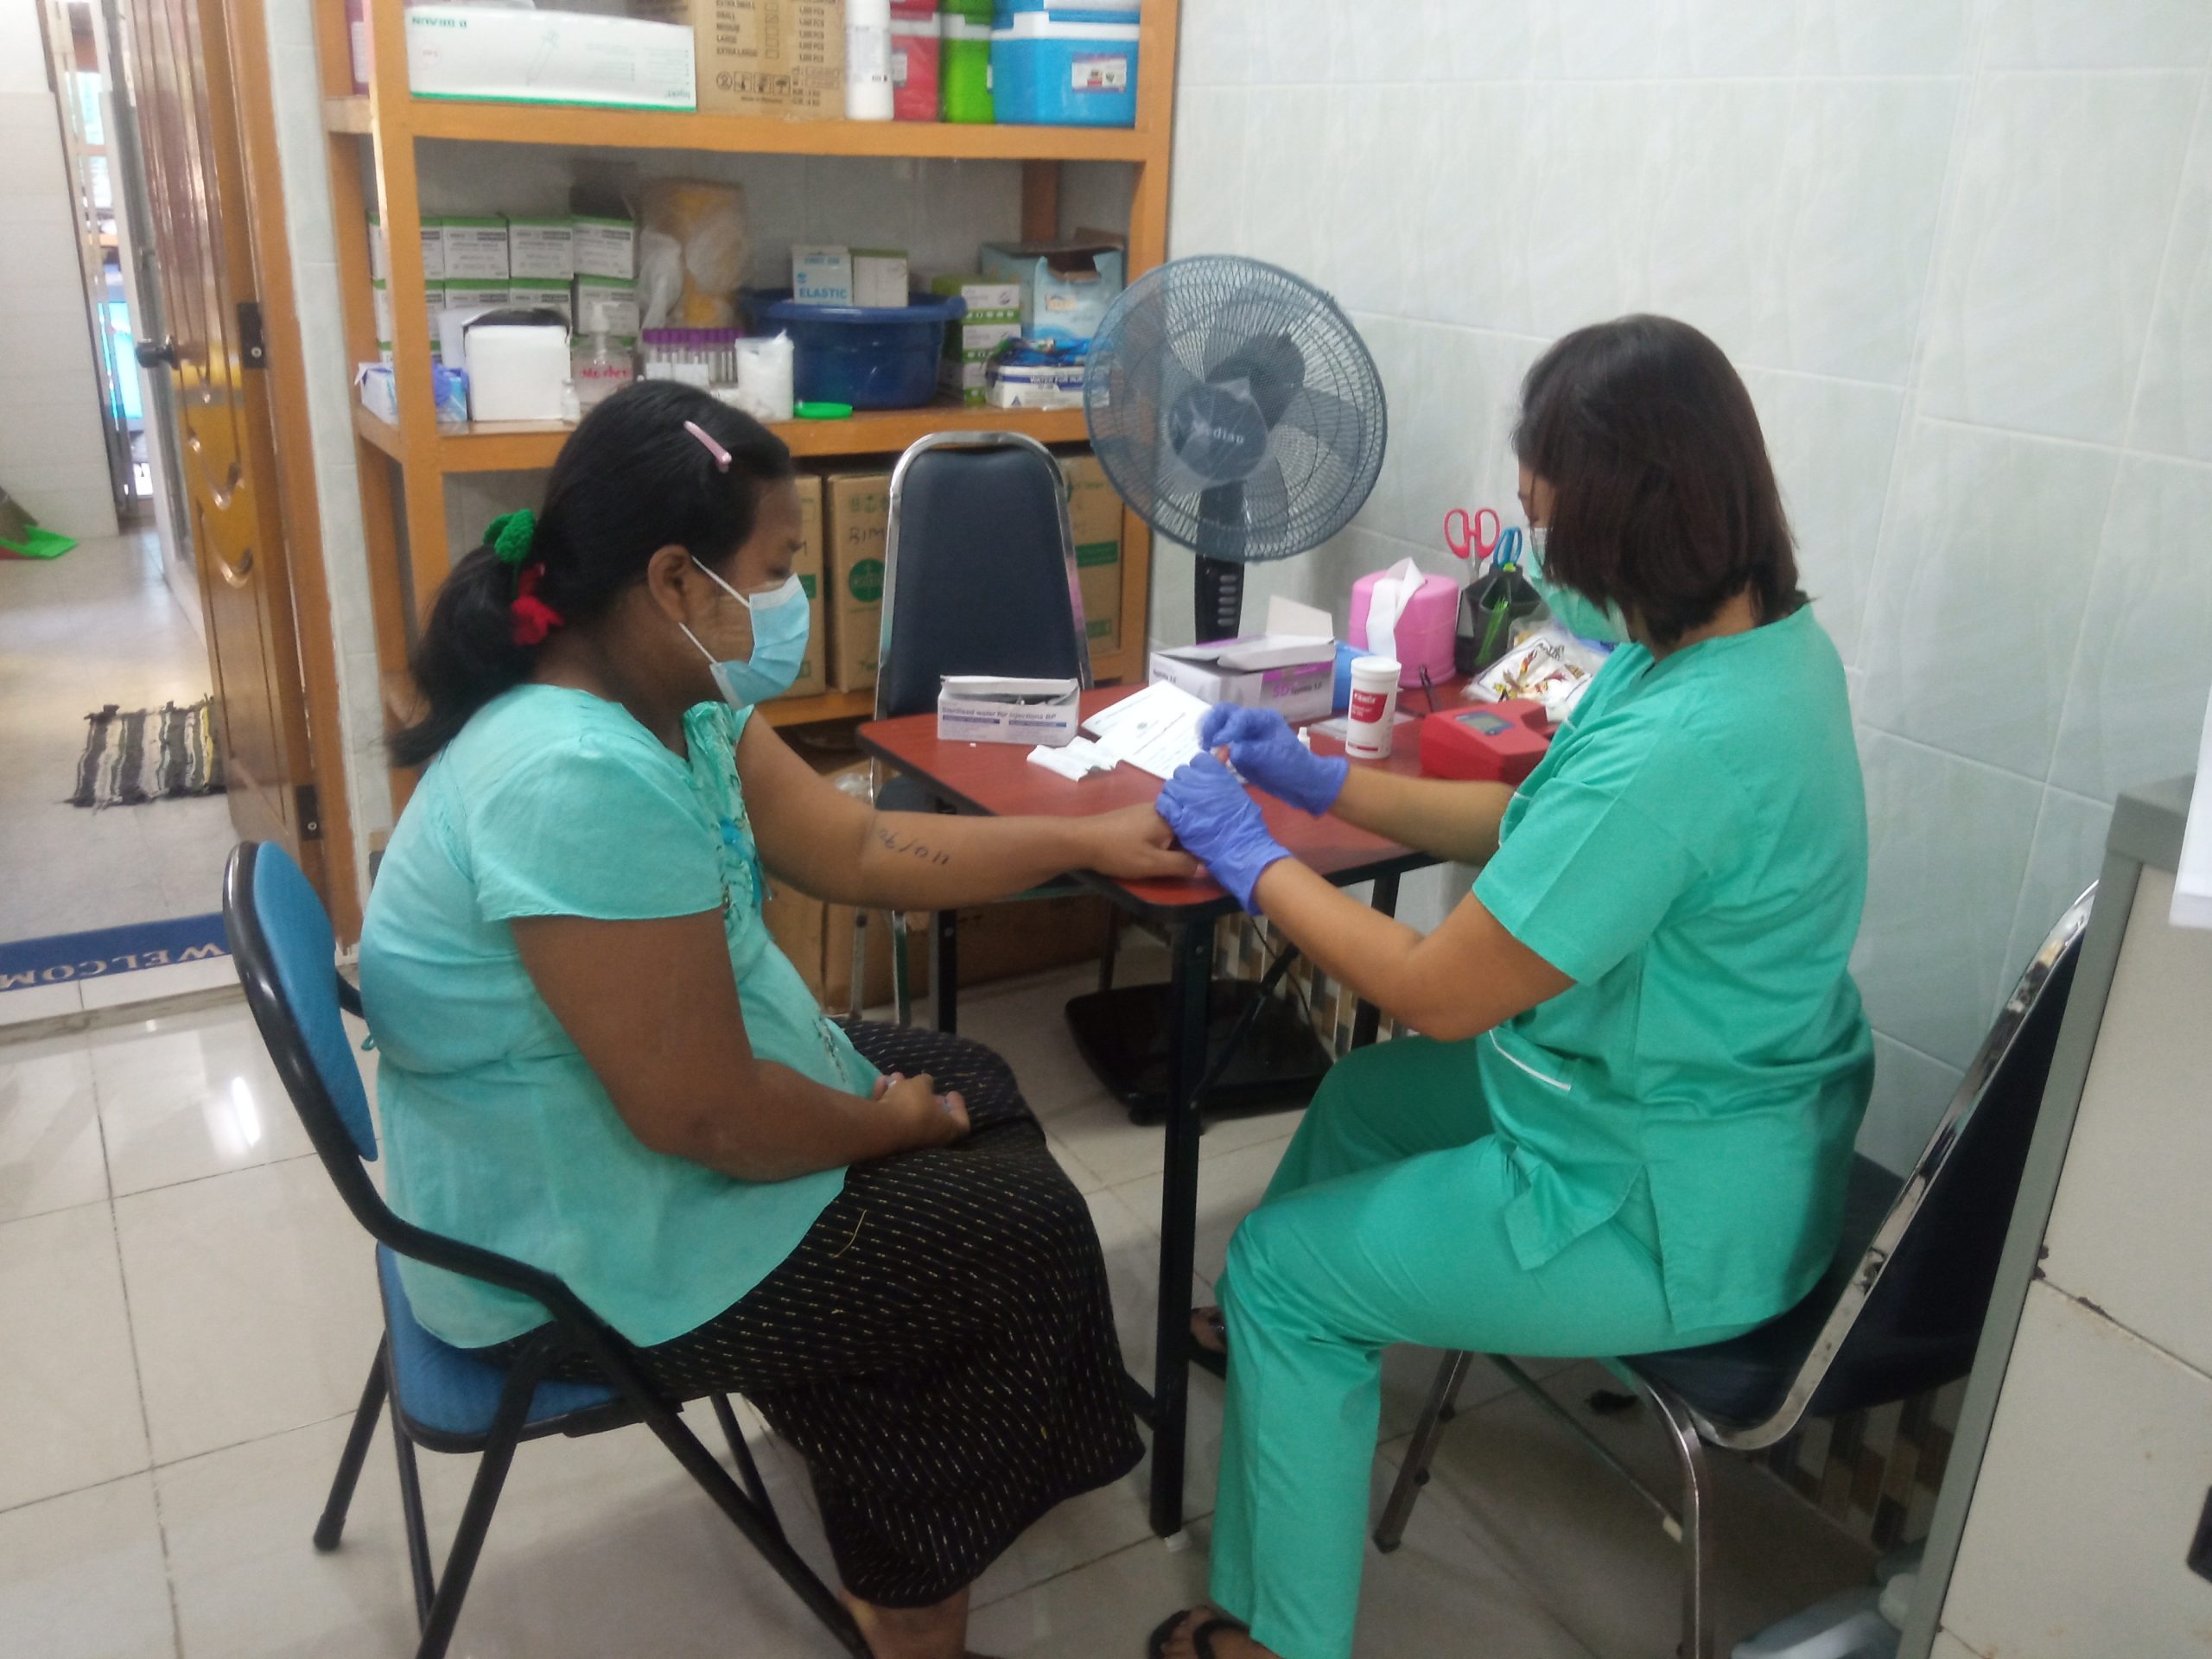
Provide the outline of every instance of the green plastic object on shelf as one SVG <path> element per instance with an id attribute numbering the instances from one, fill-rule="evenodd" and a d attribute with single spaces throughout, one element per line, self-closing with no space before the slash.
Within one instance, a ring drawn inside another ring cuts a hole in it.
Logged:
<path id="1" fill-rule="evenodd" d="M 795 405 L 795 416 L 799 420 L 828 421 L 850 418 L 854 413 L 854 407 L 851 404 L 831 402 L 800 402 Z"/>
<path id="2" fill-rule="evenodd" d="M 990 68 L 991 35 L 994 19 L 994 0 L 943 0 L 940 18 L 940 114 L 945 123 L 993 124 L 995 119 Z"/>

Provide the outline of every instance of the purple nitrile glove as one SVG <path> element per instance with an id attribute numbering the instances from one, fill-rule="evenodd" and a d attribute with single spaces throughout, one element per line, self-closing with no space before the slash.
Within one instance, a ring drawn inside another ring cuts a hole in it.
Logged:
<path id="1" fill-rule="evenodd" d="M 1157 809 L 1186 850 L 1203 861 L 1214 879 L 1237 899 L 1248 913 L 1256 913 L 1253 891 L 1262 871 L 1274 861 L 1292 856 L 1268 832 L 1258 805 L 1218 759 L 1208 753 L 1185 764 L 1170 779 L 1158 799 Z"/>
<path id="2" fill-rule="evenodd" d="M 1220 703 L 1210 709 L 1201 723 L 1201 741 L 1208 751 L 1228 746 L 1230 763 L 1245 779 L 1280 798 L 1317 817 L 1327 812 L 1342 790 L 1350 766 L 1345 758 L 1319 756 L 1301 744 L 1294 731 L 1277 712 Z"/>

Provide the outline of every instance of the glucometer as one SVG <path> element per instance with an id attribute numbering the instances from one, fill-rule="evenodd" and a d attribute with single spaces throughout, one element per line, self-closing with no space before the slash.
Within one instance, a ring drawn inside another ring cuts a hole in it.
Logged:
<path id="1" fill-rule="evenodd" d="M 1420 771 L 1425 775 L 1444 779 L 1518 784 L 1532 772 L 1548 751 L 1552 734 L 1543 704 L 1532 699 L 1472 705 L 1428 715 L 1421 721 L 1418 736 Z"/>

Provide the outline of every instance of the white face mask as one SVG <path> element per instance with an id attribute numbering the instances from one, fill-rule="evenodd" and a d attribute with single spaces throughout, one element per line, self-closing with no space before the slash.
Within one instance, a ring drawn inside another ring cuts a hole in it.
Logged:
<path id="1" fill-rule="evenodd" d="M 1626 621 L 1617 604 L 1610 602 L 1602 607 L 1578 591 L 1549 580 L 1546 570 L 1545 552 L 1548 527 L 1535 527 L 1528 531 L 1529 556 L 1526 574 L 1562 626 L 1579 637 L 1605 644 L 1620 644 L 1630 639 Z"/>
<path id="2" fill-rule="evenodd" d="M 753 639 L 749 658 L 727 660 L 716 658 L 685 625 L 678 626 L 709 659 L 715 683 L 726 702 L 737 709 L 767 701 L 787 692 L 803 667 L 810 629 L 810 604 L 801 580 L 795 572 L 776 588 L 748 598 L 695 559 L 694 565 L 751 613 Z"/>

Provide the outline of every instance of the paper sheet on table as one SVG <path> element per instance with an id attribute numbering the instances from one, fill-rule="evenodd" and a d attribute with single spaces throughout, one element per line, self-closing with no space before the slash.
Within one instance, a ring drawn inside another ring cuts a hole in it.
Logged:
<path id="1" fill-rule="evenodd" d="M 2197 772 L 2177 873 L 2169 921 L 2173 926 L 2212 929 L 2212 704 L 2208 704 L 2206 724 L 2201 739 Z"/>
<path id="2" fill-rule="evenodd" d="M 1092 773 L 1111 771 L 1117 761 L 1096 743 L 1079 736 L 1058 747 L 1039 745 L 1029 751 L 1028 760 L 1074 782 Z"/>
<path id="3" fill-rule="evenodd" d="M 1117 761 L 1126 761 L 1164 780 L 1200 752 L 1199 726 L 1210 705 L 1179 687 L 1160 681 L 1094 714 L 1083 723 L 1101 750 Z"/>

